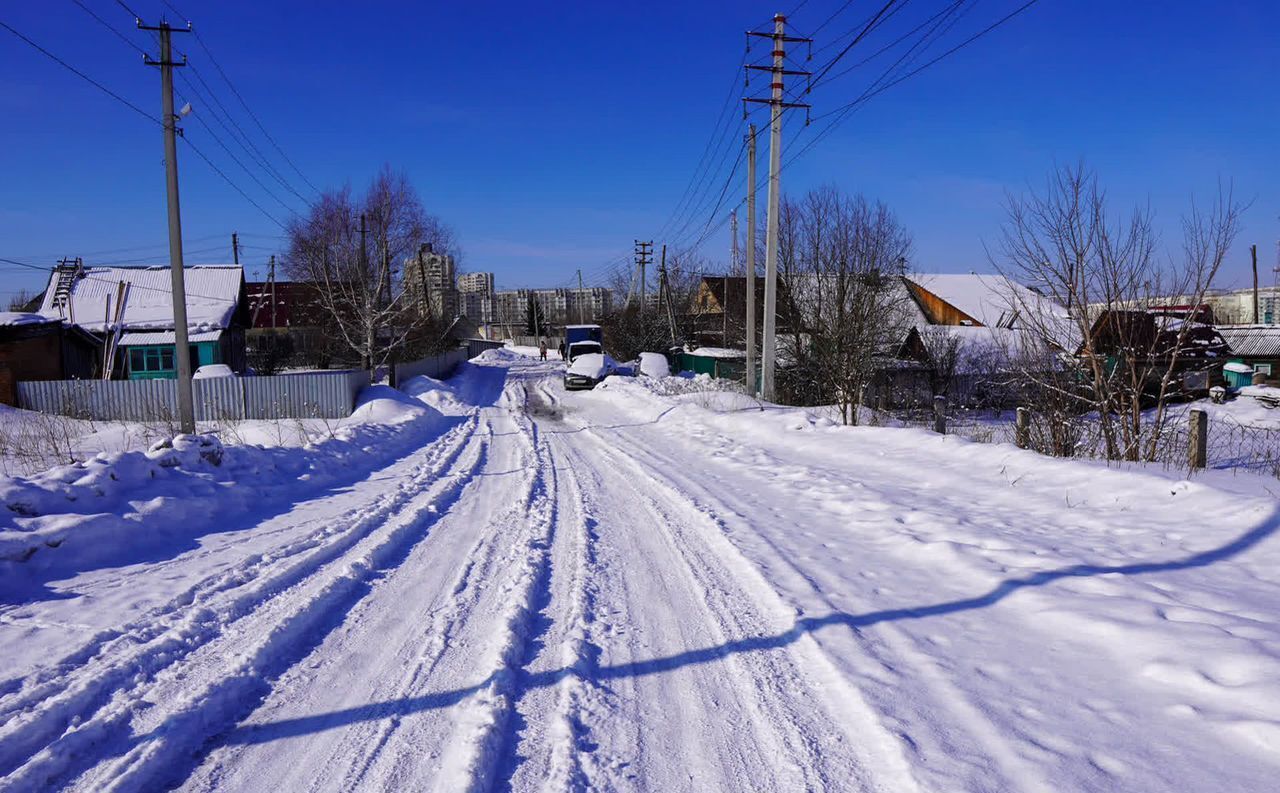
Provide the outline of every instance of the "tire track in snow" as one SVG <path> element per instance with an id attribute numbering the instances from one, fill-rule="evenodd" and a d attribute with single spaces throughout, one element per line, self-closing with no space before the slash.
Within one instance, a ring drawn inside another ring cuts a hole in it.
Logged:
<path id="1" fill-rule="evenodd" d="M 547 627 L 539 652 L 533 653 L 521 671 L 523 694 L 515 706 L 519 726 L 507 741 L 505 757 L 500 764 L 504 774 L 497 787 L 555 791 L 599 789 L 593 774 L 596 763 L 583 762 L 596 748 L 591 741 L 591 711 L 600 708 L 604 695 L 594 681 L 600 650 L 592 638 L 597 619 L 595 606 L 597 565 L 596 550 L 597 535 L 594 500 L 581 483 L 560 442 L 550 443 L 553 430 L 542 433 L 549 441 L 549 463 L 558 472 L 556 541 L 551 548 L 550 585 L 546 602 L 539 605 L 540 618 Z M 546 422 L 556 427 L 558 401 L 542 381 L 536 382 L 538 406 L 529 413 L 546 416 Z M 529 684 L 550 674 L 557 676 L 553 684 Z"/>
<path id="2" fill-rule="evenodd" d="M 146 672 L 158 671 L 146 661 L 150 655 L 170 664 L 199 645 L 199 628 L 214 628 L 241 616 L 264 598 L 285 588 L 350 547 L 376 525 L 376 520 L 411 498 L 420 487 L 453 463 L 474 432 L 474 420 L 450 430 L 427 449 L 411 478 L 392 493 L 329 518 L 305 536 L 266 552 L 249 555 L 232 567 L 198 581 L 166 602 L 121 628 L 98 632 L 83 646 L 23 680 L 15 681 L 15 693 L 0 699 L 0 719 L 31 710 L 51 696 L 75 688 L 80 677 L 102 683 L 118 678 L 110 670 L 121 668 Z M 0 773 L 4 773 L 7 753 L 0 747 Z M 225 603 L 209 603 L 224 595 L 235 596 Z M 0 730 L 0 746 L 5 748 L 4 731 Z M 294 557 L 302 557 L 296 564 L 288 565 Z M 124 655 L 114 653 L 123 647 Z"/>
<path id="3" fill-rule="evenodd" d="M 876 626 L 875 635 L 856 629 L 849 631 L 850 642 L 821 642 L 808 632 L 797 637 L 796 645 L 805 646 L 821 657 L 835 675 L 841 675 L 827 645 L 851 649 L 901 680 L 910 680 L 913 685 L 925 684 L 934 693 L 922 699 L 931 710 L 915 721 L 930 724 L 933 738 L 947 756 L 971 756 L 971 748 L 958 741 L 957 736 L 969 736 L 995 763 L 994 769 L 1000 786 L 1047 792 L 1054 789 L 1031 765 L 1023 761 L 1008 740 L 984 712 L 981 705 L 973 702 L 943 674 L 929 654 L 921 651 L 905 632 L 884 622 Z M 744 513 L 737 511 L 695 478 L 683 473 L 684 464 L 646 448 L 639 453 L 650 470 L 664 470 L 677 491 L 696 495 L 693 506 L 718 528 L 717 536 L 730 546 L 739 563 L 752 570 L 766 588 L 776 592 L 756 565 L 738 545 L 734 532 L 720 515 L 730 516 L 735 528 L 748 530 L 753 538 L 766 548 L 778 566 L 769 568 L 772 576 L 792 577 L 832 614 L 840 611 L 826 595 L 822 584 L 792 560 L 789 554 L 758 530 Z M 835 483 L 826 467 L 799 466 L 805 473 L 802 479 L 820 488 L 822 482 Z M 937 711 L 939 704 L 948 714 L 947 719 L 952 727 L 938 727 Z M 714 444 L 732 447 L 736 442 L 716 433 Z M 894 699 L 898 707 L 909 707 L 919 696 Z M 913 749 L 921 736 L 909 741 Z M 749 468 L 736 462 L 731 464 L 740 469 Z"/>
<path id="4" fill-rule="evenodd" d="M 521 494 L 516 504 L 490 519 L 485 531 L 478 533 L 456 575 L 450 582 L 444 606 L 433 611 L 430 626 L 423 637 L 424 645 L 418 657 L 392 685 L 377 690 L 375 695 L 384 705 L 371 721 L 368 729 L 354 731 L 345 738 L 335 757 L 345 758 L 346 770 L 338 789 L 351 790 L 360 787 L 384 757 L 384 750 L 399 739 L 402 721 L 394 715 L 393 703 L 420 695 L 444 657 L 461 624 L 465 622 L 483 595 L 485 575 L 512 561 L 510 553 L 503 553 L 506 539 L 502 531 L 522 518 L 524 507 L 534 496 L 539 480 L 535 447 L 529 443 L 515 465 L 526 473 L 517 489 Z M 328 774 L 317 775 L 309 789 L 316 790 L 329 787 Z M 491 421 L 484 421 L 491 440 L 495 434 Z M 415 744 L 412 736 L 408 736 L 400 745 Z"/>
<path id="5" fill-rule="evenodd" d="M 219 610 L 192 603 L 197 630 L 192 636 L 159 636 L 132 659 L 111 658 L 106 674 L 96 673 L 61 703 L 69 707 L 37 710 L 36 722 L 57 728 L 67 721 L 71 726 L 34 754 L 5 780 L 17 789 L 37 789 L 87 770 L 77 784 L 108 790 L 150 790 L 181 774 L 182 767 L 208 738 L 233 725 L 269 688 L 269 683 L 314 644 L 313 632 L 324 624 L 328 614 L 341 613 L 367 591 L 368 582 L 399 560 L 422 537 L 484 461 L 488 444 L 466 433 L 459 443 L 445 451 L 438 465 L 428 465 L 414 481 L 429 488 L 425 493 L 404 486 L 361 517 L 346 541 L 243 589 L 230 588 L 234 597 Z M 145 664 L 143 675 L 128 677 L 130 660 Z M 123 755 L 94 769 L 96 759 Z M 72 716 L 79 709 L 93 715 Z"/>
<path id="6" fill-rule="evenodd" d="M 791 762 L 806 789 L 848 788 L 853 783 L 866 790 L 908 791 L 918 789 L 897 741 L 874 714 L 858 692 L 806 633 L 781 646 L 725 656 L 725 664 L 736 665 L 747 680 L 742 687 L 759 697 L 751 705 L 760 710 L 754 719 L 772 725 L 782 758 Z M 720 645 L 729 642 L 729 636 L 766 638 L 793 631 L 797 611 L 785 603 L 761 572 L 726 538 L 722 527 L 654 465 L 644 462 L 649 453 L 639 443 L 624 454 L 593 430 L 581 432 L 620 470 L 629 470 L 647 484 L 643 489 L 650 509 L 703 596 L 711 617 L 719 623 Z M 835 725 L 837 735 L 814 736 L 813 728 Z M 814 724 L 815 711 L 827 715 L 823 724 Z M 783 680 L 801 685 L 804 694 L 788 686 Z M 829 742 L 833 740 L 842 747 L 838 753 Z M 663 470 L 678 470 L 674 462 Z"/>
<path id="7" fill-rule="evenodd" d="M 498 599 L 507 603 L 498 620 L 499 627 L 483 652 L 484 661 L 475 664 L 487 673 L 482 687 L 458 705 L 454 732 L 443 752 L 440 770 L 433 786 L 437 791 L 488 791 L 500 771 L 507 745 L 513 740 L 509 727 L 514 707 L 521 694 L 522 668 L 546 627 L 537 621 L 539 606 L 549 601 L 549 558 L 556 531 L 557 513 L 557 472 L 551 462 L 546 440 L 540 436 L 536 425 L 526 416 L 522 422 L 530 434 L 535 449 L 537 477 L 519 512 L 524 518 L 517 521 L 519 532 L 510 545 L 511 555 L 502 566 L 512 571 L 501 587 Z"/>

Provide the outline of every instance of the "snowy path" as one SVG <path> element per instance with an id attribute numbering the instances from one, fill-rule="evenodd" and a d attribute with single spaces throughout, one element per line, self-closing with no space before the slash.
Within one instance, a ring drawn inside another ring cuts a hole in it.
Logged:
<path id="1" fill-rule="evenodd" d="M 1280 765 L 1280 555 L 1275 504 L 1147 475 L 1051 461 L 999 447 L 968 446 L 910 431 L 825 429 L 788 413 L 716 413 L 621 382 L 589 393 L 564 394 L 554 365 L 507 361 L 469 371 L 493 388 L 462 384 L 458 420 L 439 437 L 349 485 L 300 501 L 245 530 L 216 534 L 173 558 L 82 572 L 54 585 L 80 597 L 0 608 L 0 622 L 23 626 L 16 670 L 0 681 L 0 790 L 875 790 L 1269 790 Z M 1214 520 L 1188 525 L 1188 509 Z"/>

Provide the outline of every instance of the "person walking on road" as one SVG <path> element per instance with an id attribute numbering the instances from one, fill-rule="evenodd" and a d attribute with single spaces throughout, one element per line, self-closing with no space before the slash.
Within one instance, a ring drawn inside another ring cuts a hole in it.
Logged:
<path id="1" fill-rule="evenodd" d="M 542 338 L 539 343 L 539 348 L 540 360 L 545 361 L 547 360 L 548 348 L 548 344 L 546 339 Z"/>

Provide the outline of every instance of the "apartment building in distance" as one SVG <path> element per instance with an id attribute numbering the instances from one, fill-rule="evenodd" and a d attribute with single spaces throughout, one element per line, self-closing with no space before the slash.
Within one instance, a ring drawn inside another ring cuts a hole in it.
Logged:
<path id="1" fill-rule="evenodd" d="M 418 254 L 409 258 L 404 265 L 404 286 L 411 300 L 432 316 L 451 320 L 460 314 L 460 294 L 457 287 L 454 258 L 449 254 L 433 251 L 431 245 L 425 243 Z"/>

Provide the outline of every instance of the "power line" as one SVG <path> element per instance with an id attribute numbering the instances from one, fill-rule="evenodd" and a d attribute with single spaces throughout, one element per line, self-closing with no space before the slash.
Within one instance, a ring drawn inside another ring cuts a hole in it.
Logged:
<path id="1" fill-rule="evenodd" d="M 237 165 L 253 180 L 255 184 L 284 208 L 286 212 L 292 213 L 293 209 L 263 184 L 257 177 L 227 146 L 211 129 L 199 114 L 192 114 L 192 116 Z"/>
<path id="2" fill-rule="evenodd" d="M 127 5 L 121 0 L 115 0 L 115 2 L 136 20 L 140 20 L 141 16 L 134 11 Z"/>
<path id="3" fill-rule="evenodd" d="M 249 196 L 219 168 L 188 138 L 184 136 L 183 140 L 187 146 L 230 186 L 261 213 L 283 230 L 287 230 L 287 226 L 280 221 Z"/>
<path id="4" fill-rule="evenodd" d="M 116 36 L 128 46 L 145 56 L 148 55 L 146 51 L 109 23 L 87 6 L 80 0 L 71 0 L 80 8 L 105 28 Z"/>
<path id="5" fill-rule="evenodd" d="M 698 181 L 700 173 L 708 162 L 708 158 L 714 146 L 718 149 L 720 145 L 718 141 L 721 134 L 720 130 L 725 121 L 728 110 L 733 107 L 739 78 L 739 71 L 745 63 L 745 56 L 735 68 L 729 91 L 718 115 L 711 134 L 695 167 L 694 172 L 667 220 L 662 224 L 656 237 L 661 237 L 679 215 L 682 207 L 690 197 L 690 192 Z"/>
<path id="6" fill-rule="evenodd" d="M 214 118 L 241 147 L 252 157 L 257 153 L 258 159 L 255 163 L 261 166 L 287 189 L 309 207 L 310 203 L 302 196 L 275 171 L 248 138 L 240 129 L 241 135 L 254 150 L 250 151 L 222 121 L 212 104 L 207 104 Z M 203 119 L 202 115 L 196 115 L 195 119 L 227 154 L 263 191 L 290 213 L 294 210 L 263 184 L 241 160 L 236 156 Z M 79 7 L 105 28 L 127 45 L 145 56 L 147 52 L 79 0 L 71 0 Z M 199 74 L 195 75 L 208 92 L 212 99 L 227 117 L 231 124 L 239 127 Z M 180 77 L 203 103 L 203 97 L 183 74 L 179 73 Z M 189 101 L 187 97 L 180 94 L 184 101 Z"/>
<path id="7" fill-rule="evenodd" d="M 197 67 L 190 66 L 191 73 L 208 94 L 212 103 L 206 103 L 212 116 L 227 133 L 254 161 L 284 188 L 310 208 L 311 203 L 303 196 L 272 166 L 267 158 L 245 132 L 205 80 Z M 204 96 L 185 75 L 181 75 L 184 84 L 204 103 Z M 222 114 L 220 118 L 218 111 Z"/>
<path id="8" fill-rule="evenodd" d="M 927 62 L 875 90 L 860 97 L 852 102 L 816 117 L 815 121 L 856 106 L 921 72 L 988 34 L 1020 14 L 1038 2 L 1040 0 L 1029 0 L 1024 4 L 995 22 Z"/>
<path id="9" fill-rule="evenodd" d="M 0 27 L 4 28 L 35 49 L 73 73 L 132 110 L 152 122 L 162 126 L 162 122 L 158 119 L 93 78 L 76 68 L 18 31 L 0 19 Z"/>
<path id="10" fill-rule="evenodd" d="M 43 54 L 150 121 L 163 127 L 161 120 L 151 115 L 96 80 L 39 45 L 1 20 L 0 25 Z M 187 146 L 230 186 L 261 213 L 282 229 L 288 228 L 268 212 L 257 202 L 252 199 L 219 168 L 187 137 L 182 137 Z"/>
<path id="11" fill-rule="evenodd" d="M 950 5 L 945 7 L 913 28 L 879 49 L 859 62 L 855 63 L 827 78 L 824 82 L 831 82 L 863 66 L 898 45 L 911 36 L 941 17 L 948 16 L 969 0 L 956 0 Z M 818 87 L 818 83 L 814 83 L 808 90 Z"/>
<path id="12" fill-rule="evenodd" d="M 828 71 L 869 33 L 889 10 L 899 2 L 899 0 L 888 0 L 854 38 L 851 42 L 844 47 L 836 56 L 823 67 L 811 81 L 811 85 L 819 83 Z"/>
<path id="13" fill-rule="evenodd" d="M 321 192 L 305 175 L 288 156 L 264 126 L 227 75 L 216 58 L 207 46 L 198 31 L 193 31 L 194 38 L 207 55 L 222 78 L 263 135 L 298 176 L 316 193 Z M 188 18 L 168 0 L 162 0 L 164 5 L 183 18 Z"/>

